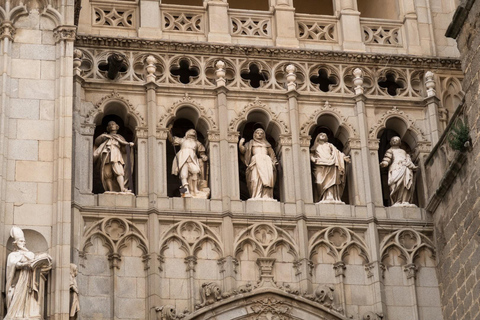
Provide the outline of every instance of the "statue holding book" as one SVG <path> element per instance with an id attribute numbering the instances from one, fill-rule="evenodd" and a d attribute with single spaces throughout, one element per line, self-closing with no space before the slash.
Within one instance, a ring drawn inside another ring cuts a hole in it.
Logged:
<path id="1" fill-rule="evenodd" d="M 35 254 L 27 249 L 23 231 L 19 228 L 14 226 L 11 230 L 10 235 L 13 239 L 14 251 L 8 255 L 6 273 L 6 297 L 7 313 L 4 320 L 27 319 L 43 319 L 42 314 L 42 309 L 44 297 L 44 275 L 52 268 L 52 258 L 46 253 Z"/>

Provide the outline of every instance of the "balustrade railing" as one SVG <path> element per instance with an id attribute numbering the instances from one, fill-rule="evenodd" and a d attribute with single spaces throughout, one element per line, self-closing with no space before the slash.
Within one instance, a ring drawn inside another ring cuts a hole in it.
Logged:
<path id="1" fill-rule="evenodd" d="M 300 14 L 295 14 L 296 30 L 296 34 L 298 39 L 302 41 L 323 42 L 338 42 L 337 29 L 337 24 L 338 20 L 334 17 L 315 16 Z"/>
<path id="2" fill-rule="evenodd" d="M 363 35 L 363 40 L 366 45 L 384 46 L 403 47 L 402 36 L 402 31 L 403 23 L 399 21 L 382 20 L 376 19 L 371 19 L 361 18 L 361 24 Z"/>
<path id="3" fill-rule="evenodd" d="M 268 12 L 264 13 L 257 12 L 253 12 L 248 10 L 230 10 L 229 14 L 230 20 L 230 34 L 235 37 L 247 37 L 268 38 L 268 39 L 272 38 L 273 33 L 272 30 L 272 14 Z"/>
<path id="4" fill-rule="evenodd" d="M 205 34 L 205 29 L 206 13 L 204 7 L 190 7 L 186 10 L 186 6 L 162 5 L 161 9 L 162 15 L 162 30 L 165 32 L 175 32 L 186 33 Z"/>

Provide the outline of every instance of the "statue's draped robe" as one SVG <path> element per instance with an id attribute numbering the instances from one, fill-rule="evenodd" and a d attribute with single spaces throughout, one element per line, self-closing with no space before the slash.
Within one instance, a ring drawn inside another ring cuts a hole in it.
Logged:
<path id="1" fill-rule="evenodd" d="M 185 138 L 173 137 L 173 145 L 180 146 L 180 151 L 176 155 L 172 165 L 172 175 L 179 175 L 180 172 L 180 178 L 188 178 L 188 172 L 189 171 L 193 173 L 200 173 L 200 177 L 202 180 L 204 175 L 202 169 L 203 165 L 202 161 L 198 159 L 197 154 L 205 154 L 205 147 L 198 140 L 191 138 Z M 182 168 L 188 163 L 189 169 L 187 172 L 186 171 L 187 176 L 182 176 Z M 192 161 L 188 161 L 189 158 Z"/>
<path id="2" fill-rule="evenodd" d="M 247 167 L 246 174 L 247 186 L 252 199 L 258 198 L 269 199 L 273 199 L 273 190 L 276 179 L 276 169 L 273 163 L 277 161 L 275 154 L 269 142 L 265 140 L 257 140 L 253 139 L 245 144 L 245 153 L 243 157 L 244 162 Z"/>
<path id="3" fill-rule="evenodd" d="M 386 151 L 383 161 L 389 163 L 388 183 L 390 190 L 390 196 L 392 204 L 393 205 L 397 203 L 410 203 L 414 189 L 413 185 L 414 177 L 413 169 L 414 165 L 406 151 L 400 148 L 391 148 Z"/>
<path id="4" fill-rule="evenodd" d="M 96 138 L 95 143 L 96 148 L 94 151 L 94 163 L 99 167 L 97 167 L 100 171 L 102 184 L 105 191 L 115 191 L 119 192 L 123 188 L 119 187 L 118 190 L 109 190 L 106 181 L 107 177 L 113 180 L 114 187 L 118 185 L 115 176 L 108 176 L 111 174 L 104 168 L 108 165 L 112 166 L 111 169 L 117 176 L 119 175 L 124 176 L 124 188 L 127 188 L 129 181 L 129 177 L 125 175 L 125 171 L 124 168 L 127 156 L 124 145 L 129 143 L 121 135 L 105 133 Z M 133 164 L 133 154 L 132 152 L 130 164 Z"/>
<path id="5" fill-rule="evenodd" d="M 6 291 L 7 313 L 4 320 L 23 319 L 43 319 L 40 314 L 39 295 L 38 289 L 39 283 L 40 271 L 39 267 L 31 269 L 17 268 L 18 263 L 32 263 L 37 260 L 33 252 L 26 250 L 21 250 L 10 253 L 7 259 L 6 282 Z"/>
<path id="6" fill-rule="evenodd" d="M 341 201 L 341 197 L 345 186 L 345 155 L 330 143 L 326 142 L 322 144 L 316 143 L 311 149 L 311 156 L 315 159 L 314 174 L 320 201 L 323 200 L 327 190 L 332 187 L 332 194 L 335 201 Z"/>

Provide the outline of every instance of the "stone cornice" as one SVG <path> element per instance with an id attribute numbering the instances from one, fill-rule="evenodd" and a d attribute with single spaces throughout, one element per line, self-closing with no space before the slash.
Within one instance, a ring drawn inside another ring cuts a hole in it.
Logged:
<path id="1" fill-rule="evenodd" d="M 80 47 L 88 47 L 116 49 L 143 50 L 154 50 L 157 52 L 172 52 L 189 54 L 226 55 L 249 57 L 284 59 L 290 60 L 329 61 L 341 63 L 370 64 L 396 66 L 403 66 L 456 69 L 461 70 L 460 60 L 451 58 L 428 57 L 405 55 L 382 54 L 370 53 L 358 53 L 338 51 L 327 51 L 308 49 L 297 49 L 270 47 L 261 47 L 232 44 L 212 44 L 204 42 L 183 42 L 164 40 L 156 40 L 129 38 L 112 37 L 88 35 L 81 34 L 76 36 L 75 46 Z"/>

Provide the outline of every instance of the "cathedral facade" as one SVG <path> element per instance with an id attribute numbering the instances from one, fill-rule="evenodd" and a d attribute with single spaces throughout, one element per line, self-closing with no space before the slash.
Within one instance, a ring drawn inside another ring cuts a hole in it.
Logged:
<path id="1" fill-rule="evenodd" d="M 399 319 L 443 320 L 444 300 L 437 271 L 439 230 L 434 228 L 434 191 L 453 154 L 444 138 L 464 97 L 461 83 L 464 78 L 455 41 L 444 36 L 457 5 L 456 1 L 402 0 L 325 0 L 316 2 L 296 0 L 234 1 L 68 0 L 2 0 L 0 15 L 2 90 L 0 118 L 1 207 L 0 248 L 1 315 L 8 319 L 28 319 L 10 314 L 15 286 L 9 286 L 10 254 L 17 252 L 19 235 L 11 227 L 22 228 L 27 247 L 34 253 L 48 252 L 52 265 L 39 275 L 34 299 L 39 308 L 37 319 L 226 319 Z"/>

